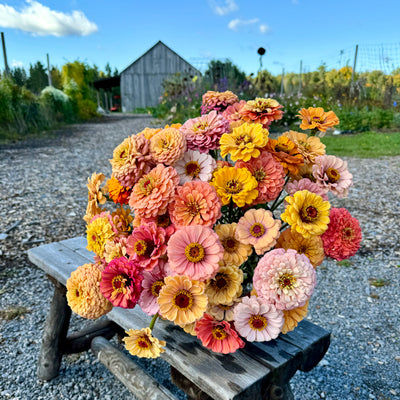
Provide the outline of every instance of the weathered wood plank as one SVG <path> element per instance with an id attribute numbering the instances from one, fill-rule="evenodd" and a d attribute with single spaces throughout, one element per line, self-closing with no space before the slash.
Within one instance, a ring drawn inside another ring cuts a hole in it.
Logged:
<path id="1" fill-rule="evenodd" d="M 130 358 L 117 349 L 102 337 L 97 337 L 93 339 L 91 348 L 93 352 L 99 360 L 119 380 L 139 399 L 148 400 L 176 400 L 176 397 L 166 388 L 159 383 L 152 377 L 148 374 Z"/>

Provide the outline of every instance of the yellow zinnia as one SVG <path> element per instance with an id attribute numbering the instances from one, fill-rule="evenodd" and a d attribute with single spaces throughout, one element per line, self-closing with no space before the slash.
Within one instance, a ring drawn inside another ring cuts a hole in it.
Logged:
<path id="1" fill-rule="evenodd" d="M 131 329 L 125 332 L 129 335 L 122 339 L 125 343 L 125 347 L 132 355 L 144 358 L 156 358 L 165 351 L 161 346 L 165 346 L 167 342 L 159 340 L 152 335 L 150 328 L 147 327 L 140 330 L 135 330 Z"/>
<path id="2" fill-rule="evenodd" d="M 92 251 L 99 256 L 102 257 L 103 255 L 106 242 L 114 237 L 115 233 L 107 217 L 94 219 L 87 227 L 87 243 L 88 241 L 87 250 Z"/>
<path id="3" fill-rule="evenodd" d="M 284 324 L 281 332 L 284 334 L 288 333 L 288 332 L 293 330 L 297 327 L 298 323 L 306 317 L 308 311 L 308 307 L 309 301 L 307 301 L 303 306 L 299 307 L 289 310 L 283 310 L 284 318 Z"/>
<path id="4" fill-rule="evenodd" d="M 231 199 L 237 206 L 242 207 L 246 204 L 250 204 L 258 197 L 258 191 L 257 189 L 258 183 L 249 170 L 245 168 L 224 167 L 214 172 L 214 177 L 210 184 L 216 189 L 218 196 L 221 198 L 223 206 L 229 204 Z"/>
<path id="5" fill-rule="evenodd" d="M 303 237 L 308 238 L 314 235 L 322 235 L 327 230 L 329 222 L 329 216 L 330 202 L 322 200 L 322 197 L 306 190 L 296 192 L 293 196 L 288 196 L 284 199 L 288 204 L 285 211 L 281 216 L 281 219 L 289 224 L 292 230 L 300 233 Z"/>
<path id="6" fill-rule="evenodd" d="M 226 133 L 222 135 L 220 142 L 221 156 L 224 157 L 228 154 L 230 154 L 233 161 L 242 160 L 246 162 L 253 158 L 259 157 L 260 153 L 259 149 L 264 147 L 267 143 L 269 134 L 268 130 L 263 128 L 262 124 L 254 124 L 244 123 L 238 127 L 234 128 L 232 133 Z"/>

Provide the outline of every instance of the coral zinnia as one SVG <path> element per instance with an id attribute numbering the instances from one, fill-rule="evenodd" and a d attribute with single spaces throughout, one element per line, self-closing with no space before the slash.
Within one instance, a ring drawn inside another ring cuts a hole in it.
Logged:
<path id="1" fill-rule="evenodd" d="M 309 238 L 314 235 L 322 235 L 327 230 L 329 222 L 329 214 L 330 204 L 328 201 L 324 201 L 321 196 L 317 195 L 306 190 L 296 192 L 293 196 L 288 196 L 284 199 L 287 203 L 285 211 L 280 218 L 291 226 L 291 229 L 299 233 L 306 238 Z"/>
<path id="2" fill-rule="evenodd" d="M 114 177 L 113 177 L 107 181 L 108 188 L 109 192 L 109 196 L 111 200 L 115 203 L 124 204 L 128 204 L 129 197 L 131 193 L 131 188 L 128 188 L 121 185 L 118 180 Z"/>
<path id="3" fill-rule="evenodd" d="M 87 189 L 88 187 L 88 200 L 89 202 L 95 200 L 98 204 L 102 204 L 106 203 L 107 200 L 104 194 L 100 188 L 101 183 L 105 180 L 105 175 L 101 173 L 97 174 L 98 173 L 93 173 L 91 177 L 92 178 L 88 178 Z"/>
<path id="4" fill-rule="evenodd" d="M 127 241 L 127 252 L 132 260 L 140 264 L 142 268 L 149 270 L 153 269 L 157 264 L 159 258 L 165 254 L 167 250 L 166 241 L 166 233 L 163 227 L 157 227 L 156 223 L 152 222 L 151 223 L 142 225 L 135 229 L 129 237 Z"/>
<path id="5" fill-rule="evenodd" d="M 197 151 L 189 150 L 183 155 L 182 159 L 179 160 L 173 165 L 180 177 L 180 184 L 182 185 L 187 182 L 192 181 L 202 181 L 207 182 L 211 180 L 213 171 L 214 171 L 217 165 L 215 159 L 208 154 L 199 152 Z"/>
<path id="6" fill-rule="evenodd" d="M 153 158 L 157 163 L 162 163 L 166 165 L 171 165 L 181 158 L 183 154 L 186 150 L 186 140 L 182 132 L 177 129 L 173 128 L 168 128 L 162 130 L 154 135 L 150 140 L 150 151 Z"/>
<path id="7" fill-rule="evenodd" d="M 272 201 L 278 197 L 283 188 L 285 182 L 284 178 L 285 174 L 283 167 L 272 155 L 272 154 L 266 151 L 262 151 L 259 157 L 255 159 L 253 158 L 247 163 L 239 160 L 235 165 L 236 168 L 247 168 L 257 181 L 258 185 L 257 187 L 258 195 L 252 204 L 258 204 Z"/>
<path id="8" fill-rule="evenodd" d="M 134 210 L 135 215 L 144 218 L 151 218 L 163 214 L 167 211 L 168 205 L 173 199 L 175 193 L 175 189 L 179 182 L 179 177 L 176 171 L 173 167 L 166 167 L 159 163 L 155 168 L 151 170 L 148 174 L 142 177 L 133 187 L 129 202 L 129 206 Z"/>
<path id="9" fill-rule="evenodd" d="M 265 303 L 262 299 L 255 296 L 244 297 L 241 303 L 235 307 L 234 316 L 234 325 L 240 336 L 245 337 L 249 342 L 258 341 L 269 341 L 278 337 L 284 323 L 283 312 L 279 310 L 272 304 Z"/>
<path id="10" fill-rule="evenodd" d="M 263 127 L 268 129 L 272 121 L 282 119 L 283 114 L 283 110 L 280 110 L 283 106 L 279 104 L 276 100 L 269 98 L 257 98 L 254 100 L 250 100 L 241 108 L 240 112 L 242 116 L 243 120 L 248 122 L 261 123 Z"/>
<path id="11" fill-rule="evenodd" d="M 241 217 L 237 225 L 235 236 L 241 243 L 250 244 L 253 246 L 257 254 L 261 255 L 274 246 L 279 235 L 279 230 L 281 226 L 281 220 L 275 220 L 271 211 L 260 208 L 261 209 L 251 209 L 246 212 L 243 217 Z"/>
<path id="12" fill-rule="evenodd" d="M 111 215 L 107 212 L 102 212 L 102 213 L 94 217 L 91 222 L 87 226 L 86 232 L 87 234 L 87 243 L 88 241 L 87 249 L 94 252 L 94 253 L 103 258 L 104 248 L 107 241 L 114 238 L 118 231 L 113 222 Z"/>
<path id="13" fill-rule="evenodd" d="M 248 258 L 252 252 L 252 248 L 250 244 L 246 244 L 242 243 L 236 239 L 235 235 L 237 223 L 232 223 L 230 224 L 220 224 L 215 226 L 214 230 L 217 234 L 224 249 L 223 261 L 227 264 L 234 265 L 240 267 Z"/>
<path id="14" fill-rule="evenodd" d="M 308 191 L 316 194 L 322 197 L 323 200 L 328 201 L 327 189 L 322 187 L 315 182 L 307 178 L 301 178 L 303 179 L 293 181 L 288 183 L 285 187 L 286 192 L 291 196 L 298 191 L 304 190 L 308 190 Z"/>
<path id="15" fill-rule="evenodd" d="M 308 311 L 308 307 L 309 301 L 307 301 L 304 305 L 290 310 L 283 310 L 284 318 L 284 324 L 282 328 L 282 333 L 285 334 L 293 330 L 297 327 L 298 323 L 306 317 Z"/>
<path id="16" fill-rule="evenodd" d="M 246 100 L 244 100 L 239 101 L 239 102 L 229 106 L 226 109 L 222 114 L 224 118 L 228 120 L 230 123 L 231 127 L 236 126 L 240 126 L 240 125 L 245 122 L 242 120 L 242 116 L 240 113 L 241 108 L 246 104 Z"/>
<path id="17" fill-rule="evenodd" d="M 202 225 L 212 227 L 221 216 L 221 209 L 222 203 L 215 190 L 208 182 L 195 181 L 185 183 L 184 185 L 177 188 L 174 201 L 169 204 L 169 213 L 171 220 L 175 226 Z"/>
<path id="18" fill-rule="evenodd" d="M 202 97 L 201 114 L 205 114 L 213 110 L 221 114 L 227 107 L 236 103 L 239 101 L 237 96 L 233 92 L 229 91 L 221 92 L 211 91 L 207 91 Z"/>
<path id="19" fill-rule="evenodd" d="M 215 188 L 219 197 L 221 198 L 223 206 L 230 203 L 231 199 L 237 206 L 242 207 L 246 204 L 250 204 L 257 198 L 258 194 L 257 188 L 258 184 L 255 178 L 252 176 L 250 171 L 245 168 L 224 167 L 214 172 L 214 177 L 211 183 Z"/>
<path id="20" fill-rule="evenodd" d="M 225 120 L 222 116 L 215 111 L 209 113 L 193 119 L 190 119 L 184 123 L 180 129 L 181 132 L 185 135 L 188 149 L 197 150 L 202 153 L 208 153 L 210 150 L 219 149 L 219 142 L 222 135 L 230 131 L 229 121 Z"/>
<path id="21" fill-rule="evenodd" d="M 315 270 L 309 260 L 305 255 L 297 253 L 295 250 L 291 249 L 286 250 L 282 249 L 274 249 L 267 253 L 260 259 L 254 272 L 253 280 L 253 284 L 258 296 L 263 299 L 268 303 L 274 303 L 279 310 L 289 310 L 304 305 L 311 296 L 316 284 L 316 275 Z"/>
<path id="22" fill-rule="evenodd" d="M 326 132 L 326 129 L 334 126 L 339 124 L 339 120 L 333 111 L 325 112 L 323 108 L 319 107 L 316 108 L 310 107 L 307 109 L 301 109 L 298 116 L 301 118 L 302 122 L 300 128 L 304 130 L 311 129 L 317 129 L 322 132 Z"/>
<path id="23" fill-rule="evenodd" d="M 206 294 L 204 293 L 205 285 L 204 283 L 196 280 L 192 280 L 186 276 L 180 275 L 168 276 L 164 279 L 165 284 L 160 291 L 157 299 L 160 309 L 161 316 L 179 325 L 185 325 L 193 322 L 202 317 L 207 307 L 208 300 Z"/>
<path id="24" fill-rule="evenodd" d="M 124 256 L 111 261 L 102 272 L 102 279 L 100 283 L 100 292 L 115 306 L 126 308 L 133 308 L 138 301 L 142 290 L 142 283 L 143 277 L 140 266 L 133 261 L 128 261 Z"/>
<path id="25" fill-rule="evenodd" d="M 131 329 L 125 332 L 129 335 L 121 339 L 125 342 L 125 346 L 131 355 L 137 356 L 141 358 L 155 358 L 159 357 L 160 353 L 164 353 L 166 351 L 160 346 L 166 346 L 166 342 L 159 340 L 152 335 L 151 329 L 147 327 L 140 330 L 135 330 Z"/>
<path id="26" fill-rule="evenodd" d="M 320 138 L 313 136 L 308 136 L 307 134 L 290 130 L 290 131 L 282 133 L 284 137 L 285 136 L 295 143 L 299 152 L 303 157 L 305 163 L 314 163 L 315 157 L 325 155 L 325 150 L 326 146 L 321 142 Z"/>
<path id="27" fill-rule="evenodd" d="M 205 314 L 201 319 L 196 322 L 195 330 L 204 347 L 208 348 L 215 352 L 226 354 L 235 352 L 238 348 L 243 348 L 245 344 L 240 338 L 237 333 L 227 321 L 218 321 L 213 318 L 209 314 Z"/>
<path id="28" fill-rule="evenodd" d="M 263 148 L 267 144 L 269 132 L 263 128 L 261 124 L 253 124 L 245 123 L 236 128 L 233 128 L 233 133 L 226 133 L 222 135 L 220 142 L 221 156 L 226 157 L 229 153 L 232 160 L 235 161 L 239 160 L 248 161 L 252 158 L 257 158 L 260 154 L 260 148 Z"/>
<path id="29" fill-rule="evenodd" d="M 206 294 L 207 294 L 209 303 L 214 304 L 227 304 L 239 297 L 242 293 L 243 271 L 236 266 L 225 264 L 220 267 L 215 277 L 207 281 Z"/>
<path id="30" fill-rule="evenodd" d="M 316 179 L 316 183 L 326 190 L 329 190 L 340 198 L 347 197 L 349 190 L 353 183 L 352 178 L 353 178 L 352 174 L 348 171 L 347 162 L 335 156 L 329 155 L 320 156 L 315 159 L 315 163 L 312 167 L 313 175 Z"/>
<path id="31" fill-rule="evenodd" d="M 67 298 L 68 304 L 73 311 L 84 318 L 95 319 L 107 313 L 112 309 L 112 304 L 101 294 L 99 287 L 99 283 L 101 280 L 101 271 L 98 265 L 94 264 L 84 264 L 71 273 L 71 275 L 66 284 L 67 292 L 66 296 Z"/>
<path id="32" fill-rule="evenodd" d="M 282 248 L 286 250 L 290 248 L 296 250 L 300 254 L 304 254 L 307 256 L 314 267 L 318 266 L 324 261 L 325 255 L 322 241 L 321 236 L 312 236 L 308 238 L 305 238 L 300 234 L 294 231 L 289 228 L 282 232 L 277 241 L 275 248 Z"/>
<path id="33" fill-rule="evenodd" d="M 361 228 L 357 219 L 351 216 L 351 214 L 344 208 L 331 208 L 330 221 L 327 231 L 321 236 L 323 243 L 325 254 L 330 257 L 339 261 L 346 259 L 354 255 L 359 250 L 362 237 Z"/>
<path id="34" fill-rule="evenodd" d="M 170 265 L 170 269 L 178 274 L 187 276 L 193 279 L 203 281 L 214 277 L 219 267 L 219 262 L 223 257 L 223 248 L 220 243 L 218 236 L 212 229 L 201 225 L 196 225 L 192 226 L 184 226 L 172 235 L 168 243 L 168 257 Z"/>

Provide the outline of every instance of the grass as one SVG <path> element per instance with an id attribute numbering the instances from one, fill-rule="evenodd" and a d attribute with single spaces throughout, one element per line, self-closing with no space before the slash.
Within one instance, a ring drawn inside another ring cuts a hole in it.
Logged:
<path id="1" fill-rule="evenodd" d="M 12 320 L 16 318 L 23 318 L 25 314 L 26 314 L 30 312 L 26 307 L 13 305 L 8 307 L 8 308 L 4 310 L 0 310 L 0 319 L 3 319 L 8 321 Z"/>
<path id="2" fill-rule="evenodd" d="M 377 158 L 384 156 L 395 156 L 400 155 L 400 132 L 390 133 L 366 132 L 363 133 L 347 135 L 330 136 L 326 136 L 321 139 L 326 146 L 326 153 L 341 157 Z"/>

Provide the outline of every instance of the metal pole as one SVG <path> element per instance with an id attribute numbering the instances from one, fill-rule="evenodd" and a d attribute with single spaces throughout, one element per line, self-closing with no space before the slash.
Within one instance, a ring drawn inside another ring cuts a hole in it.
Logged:
<path id="1" fill-rule="evenodd" d="M 106 89 L 104 93 L 105 101 L 105 112 L 108 113 L 109 113 L 108 100 L 108 96 L 107 91 Z"/>
<path id="2" fill-rule="evenodd" d="M 281 82 L 280 93 L 281 97 L 283 95 L 284 87 L 284 80 L 285 70 L 286 69 L 282 68 L 282 77 Z"/>
<path id="3" fill-rule="evenodd" d="M 353 85 L 355 73 L 357 57 L 358 53 L 358 44 L 357 44 L 355 49 L 355 53 L 353 67 L 351 79 L 350 90 L 352 94 L 353 91 Z"/>
<path id="4" fill-rule="evenodd" d="M 49 55 L 47 52 L 47 62 L 48 78 L 48 82 L 49 86 L 52 86 L 51 72 L 50 67 Z"/>
<path id="5" fill-rule="evenodd" d="M 300 68 L 299 83 L 298 94 L 302 93 L 301 92 L 302 84 L 302 60 L 300 60 Z"/>
<path id="6" fill-rule="evenodd" d="M 9 74 L 9 69 L 7 59 L 6 47 L 5 42 L 4 34 L 5 33 L 1 32 L 1 37 L 3 52 L 4 61 L 5 69 L 5 75 L 8 76 Z"/>

